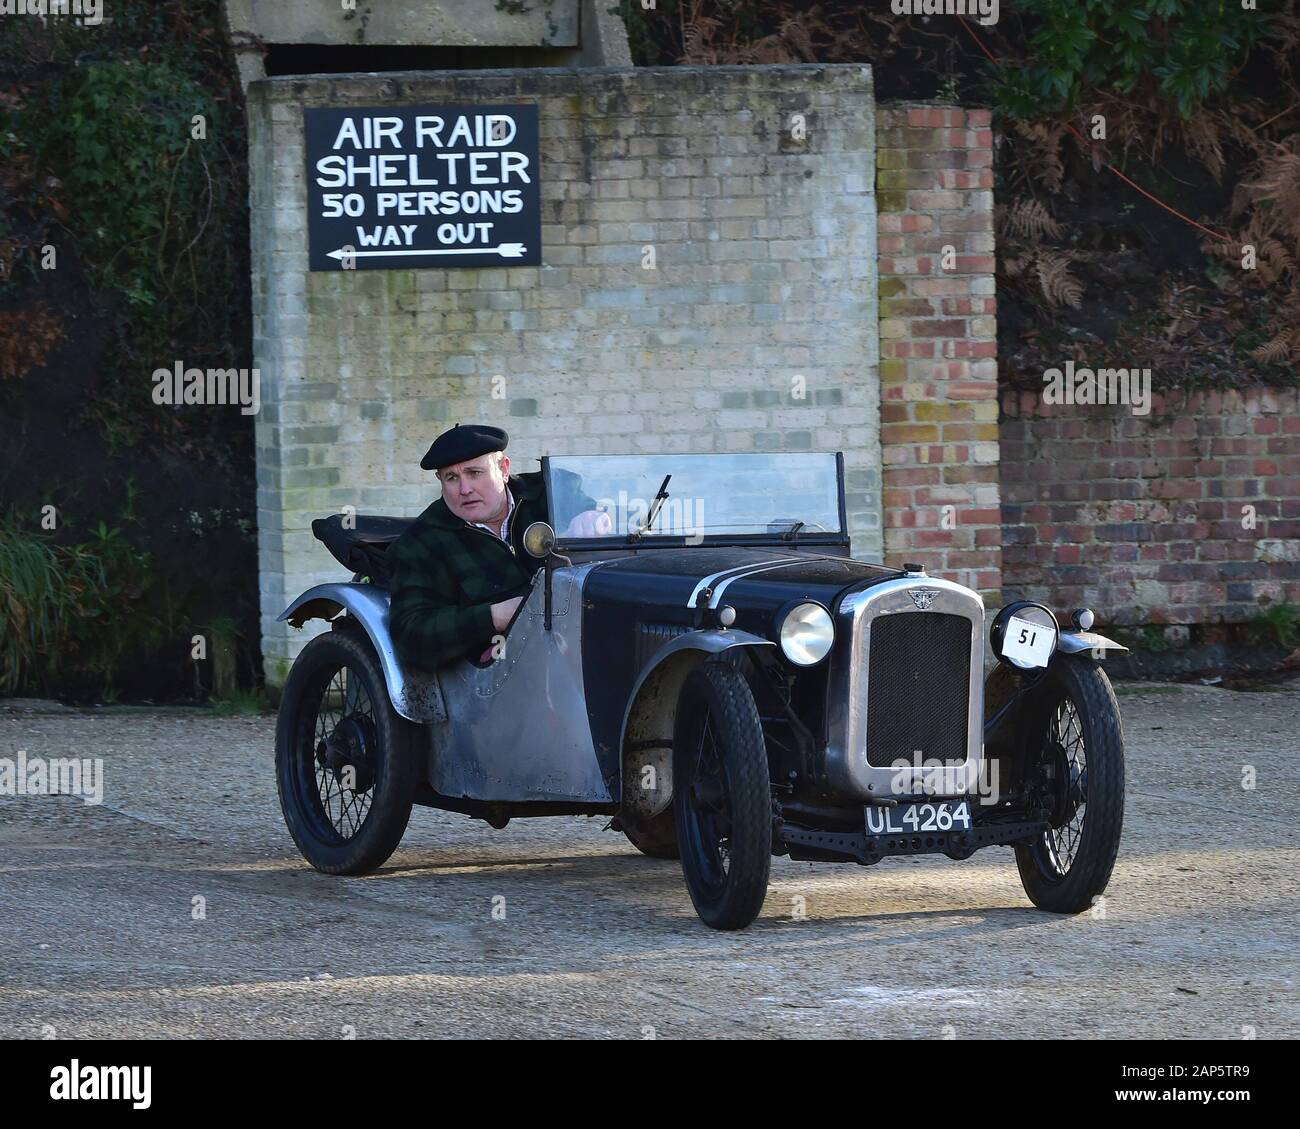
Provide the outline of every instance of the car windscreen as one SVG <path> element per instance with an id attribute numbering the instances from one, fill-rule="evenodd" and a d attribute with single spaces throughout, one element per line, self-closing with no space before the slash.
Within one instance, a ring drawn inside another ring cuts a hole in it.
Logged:
<path id="1" fill-rule="evenodd" d="M 639 531 L 645 541 L 664 536 L 697 544 L 707 537 L 829 533 L 841 534 L 839 460 L 834 453 L 727 453 L 715 454 L 599 455 L 549 457 L 545 462 L 552 523 L 560 540 L 593 537 L 625 539 Z M 667 476 L 666 497 L 656 501 Z"/>

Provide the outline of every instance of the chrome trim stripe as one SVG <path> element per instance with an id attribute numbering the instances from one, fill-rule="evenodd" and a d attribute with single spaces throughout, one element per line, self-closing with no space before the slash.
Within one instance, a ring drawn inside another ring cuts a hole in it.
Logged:
<path id="1" fill-rule="evenodd" d="M 753 562 L 718 571 L 705 577 L 698 582 L 688 599 L 686 606 L 690 609 L 694 609 L 701 593 L 707 588 L 711 588 L 717 580 L 733 573 L 740 573 L 769 564 L 787 562 L 793 558 L 788 556 L 781 558 L 775 558 L 767 561 Z"/>
<path id="2" fill-rule="evenodd" d="M 719 608 L 721 598 L 728 585 L 738 580 L 746 579 L 757 574 L 776 570 L 807 561 L 816 561 L 834 559 L 820 556 L 803 556 L 785 560 L 779 563 L 756 567 L 747 572 L 734 575 L 725 580 L 714 589 L 710 601 L 709 608 L 714 609 Z"/>

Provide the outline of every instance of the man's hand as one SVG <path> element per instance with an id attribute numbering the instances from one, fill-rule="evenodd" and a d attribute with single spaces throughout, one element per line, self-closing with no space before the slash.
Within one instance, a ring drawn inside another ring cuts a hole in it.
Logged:
<path id="1" fill-rule="evenodd" d="M 519 606 L 523 601 L 524 597 L 518 597 L 492 604 L 491 613 L 494 628 L 499 632 L 504 631 L 510 622 Z"/>
<path id="2" fill-rule="evenodd" d="M 612 520 L 608 512 L 600 510 L 590 510 L 577 514 L 571 521 L 568 527 L 561 536 L 570 537 L 591 537 L 604 536 L 610 534 L 612 530 Z"/>

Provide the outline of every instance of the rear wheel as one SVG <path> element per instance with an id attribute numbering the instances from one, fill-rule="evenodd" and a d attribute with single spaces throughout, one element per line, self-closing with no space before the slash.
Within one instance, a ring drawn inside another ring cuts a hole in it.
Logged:
<path id="1" fill-rule="evenodd" d="M 723 662 L 708 661 L 690 673 L 683 684 L 676 714 L 673 755 L 674 814 L 682 865 L 690 896 L 701 920 L 716 929 L 742 929 L 758 917 L 766 892 L 771 860 L 772 826 L 769 773 L 761 722 L 750 688 L 740 673 Z"/>
<path id="2" fill-rule="evenodd" d="M 292 838 L 307 861 L 321 871 L 334 874 L 363 874 L 381 866 L 397 847 L 409 821 L 415 784 L 418 727 L 402 718 L 392 708 L 378 660 L 369 642 L 350 631 L 336 631 L 310 641 L 296 660 L 285 683 L 277 724 L 276 773 L 282 811 Z"/>
<path id="3" fill-rule="evenodd" d="M 1122 829 L 1124 798 L 1124 746 L 1118 705 L 1107 675 L 1088 660 L 1069 658 L 1057 663 L 1047 677 L 1029 751 L 1026 785 L 1033 801 L 1048 811 L 1052 827 L 1033 843 L 1015 847 L 1018 869 L 1027 895 L 1038 908 L 1061 913 L 1077 913 L 1089 908 L 1107 886 L 1116 858 Z"/>

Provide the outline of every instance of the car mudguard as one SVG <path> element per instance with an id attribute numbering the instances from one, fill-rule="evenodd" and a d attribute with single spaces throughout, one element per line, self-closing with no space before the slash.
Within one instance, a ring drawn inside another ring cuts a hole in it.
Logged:
<path id="1" fill-rule="evenodd" d="M 1005 765 L 1015 764 L 1020 748 L 1020 733 L 1024 720 L 1024 710 L 1039 680 L 1039 671 L 1023 672 L 999 660 L 985 677 L 984 743 L 986 759 L 1002 759 Z M 1076 657 L 1101 662 L 1110 654 L 1126 654 L 1129 648 L 1095 632 L 1079 630 L 1066 630 L 1059 633 L 1057 647 L 1048 661 L 1048 668 Z"/>
<path id="2" fill-rule="evenodd" d="M 773 641 L 745 631 L 715 628 L 686 631 L 663 644 L 637 676 L 625 706 L 620 733 L 622 802 L 642 818 L 648 818 L 665 809 L 672 800 L 671 743 L 678 694 L 687 675 L 701 663 L 735 648 L 776 647 Z M 651 785 L 642 785 L 647 766 L 653 768 Z"/>
<path id="3" fill-rule="evenodd" d="M 408 720 L 420 723 L 445 721 L 447 714 L 436 675 L 417 676 L 403 671 L 395 652 L 389 628 L 390 594 L 382 588 L 363 583 L 330 583 L 313 587 L 300 595 L 277 619 L 299 628 L 312 619 L 331 621 L 345 610 L 364 630 L 378 656 L 391 702 L 397 713 Z"/>
<path id="4" fill-rule="evenodd" d="M 1064 631 L 1058 633 L 1056 652 L 1068 654 L 1091 652 L 1094 658 L 1104 659 L 1108 653 L 1119 654 L 1129 653 L 1129 648 L 1096 632 L 1082 630 Z"/>

